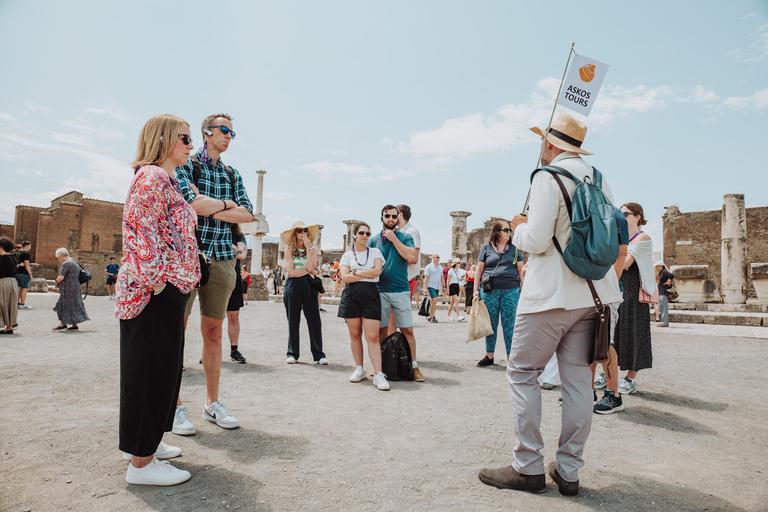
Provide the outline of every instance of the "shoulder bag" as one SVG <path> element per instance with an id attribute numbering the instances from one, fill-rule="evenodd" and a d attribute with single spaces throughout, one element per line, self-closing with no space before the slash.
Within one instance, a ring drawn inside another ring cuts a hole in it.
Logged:
<path id="1" fill-rule="evenodd" d="M 499 260 L 494 270 L 490 276 L 486 276 L 481 279 L 482 290 L 486 293 L 492 291 L 493 287 L 491 281 L 496 272 L 501 261 L 503 257 L 503 253 L 499 253 Z M 515 254 L 513 262 L 513 265 L 517 263 L 519 253 L 517 248 L 515 248 Z M 490 249 L 493 249 L 492 245 Z"/>

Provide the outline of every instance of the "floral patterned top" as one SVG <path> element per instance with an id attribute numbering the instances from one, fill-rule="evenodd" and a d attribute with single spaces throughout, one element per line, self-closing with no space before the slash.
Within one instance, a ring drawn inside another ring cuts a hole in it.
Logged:
<path id="1" fill-rule="evenodd" d="M 200 279 L 200 272 L 196 237 L 197 217 L 195 212 L 183 197 L 177 181 L 169 176 L 162 168 L 154 165 L 146 165 L 138 169 L 132 182 L 126 200 L 123 215 L 123 254 L 116 284 L 116 317 L 123 320 L 136 318 L 150 301 L 154 288 L 169 282 L 183 293 L 189 293 Z"/>

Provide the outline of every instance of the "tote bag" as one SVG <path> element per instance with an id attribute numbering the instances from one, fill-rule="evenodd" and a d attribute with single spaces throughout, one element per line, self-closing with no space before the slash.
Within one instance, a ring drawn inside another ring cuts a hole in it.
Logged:
<path id="1" fill-rule="evenodd" d="M 477 300 L 472 303 L 467 331 L 467 343 L 471 341 L 483 338 L 493 333 L 490 317 L 487 308 L 482 300 Z"/>

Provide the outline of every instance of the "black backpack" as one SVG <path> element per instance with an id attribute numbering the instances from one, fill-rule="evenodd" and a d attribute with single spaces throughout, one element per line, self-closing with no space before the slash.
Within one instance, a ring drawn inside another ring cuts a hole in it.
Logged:
<path id="1" fill-rule="evenodd" d="M 397 331 L 381 341 L 382 365 L 382 370 L 389 381 L 414 381 L 412 363 L 412 359 L 409 346 L 406 338 L 401 332 Z"/>

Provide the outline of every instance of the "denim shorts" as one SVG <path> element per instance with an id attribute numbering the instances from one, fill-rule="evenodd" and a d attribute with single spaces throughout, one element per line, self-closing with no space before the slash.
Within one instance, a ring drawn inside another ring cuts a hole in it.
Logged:
<path id="1" fill-rule="evenodd" d="M 429 295 L 431 299 L 438 298 L 439 294 L 439 290 L 434 288 L 428 288 Z"/>
<path id="2" fill-rule="evenodd" d="M 26 274 L 15 274 L 15 278 L 18 284 L 19 288 L 26 289 L 28 289 L 30 284 L 30 276 Z"/>
<path id="3" fill-rule="evenodd" d="M 381 306 L 381 328 L 389 326 L 390 311 L 394 311 L 394 316 L 397 327 L 402 328 L 408 328 L 413 327 L 413 314 L 409 290 L 404 292 L 380 292 Z"/>

